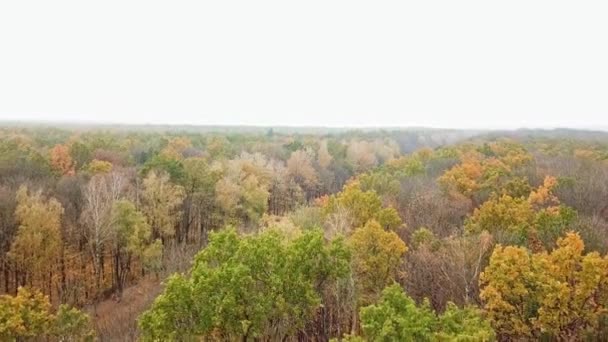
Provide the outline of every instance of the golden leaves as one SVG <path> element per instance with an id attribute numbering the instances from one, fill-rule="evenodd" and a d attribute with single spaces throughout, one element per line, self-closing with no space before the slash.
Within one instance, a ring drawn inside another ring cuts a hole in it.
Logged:
<path id="1" fill-rule="evenodd" d="M 506 247 L 498 246 L 494 251 L 489 264 L 480 277 L 480 284 L 482 290 L 480 295 L 489 318 L 499 333 L 507 338 L 539 337 L 542 332 L 558 337 L 573 336 L 581 338 L 585 330 L 596 328 L 600 318 L 606 311 L 608 303 L 608 259 L 600 257 L 598 253 L 583 254 L 584 243 L 578 234 L 570 232 L 557 241 L 558 248 L 551 252 L 531 253 L 524 248 L 510 246 Z"/>

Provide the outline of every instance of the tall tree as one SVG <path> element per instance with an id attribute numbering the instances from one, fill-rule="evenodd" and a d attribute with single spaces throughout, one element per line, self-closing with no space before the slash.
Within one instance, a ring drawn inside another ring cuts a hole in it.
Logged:
<path id="1" fill-rule="evenodd" d="M 126 176 L 116 171 L 107 174 L 96 174 L 90 180 L 85 190 L 84 198 L 85 204 L 81 217 L 84 226 L 83 233 L 85 238 L 88 243 L 89 249 L 93 262 L 93 267 L 95 278 L 95 288 L 98 293 L 102 288 L 102 282 L 104 274 L 104 254 L 108 248 L 111 248 L 110 244 L 115 235 L 112 228 L 112 209 L 115 202 L 120 199 L 127 184 Z"/>
<path id="2" fill-rule="evenodd" d="M 184 159 L 185 180 L 184 183 L 184 189 L 185 193 L 183 210 L 184 220 L 183 224 L 185 238 L 188 239 L 192 234 L 199 241 L 206 239 L 208 230 L 217 225 L 218 218 L 217 209 L 215 205 L 215 185 L 220 176 L 219 170 L 213 169 L 205 159 L 198 157 Z"/>
<path id="3" fill-rule="evenodd" d="M 9 255 L 19 273 L 19 285 L 36 285 L 44 289 L 46 293 L 52 294 L 52 287 L 53 275 L 56 271 L 60 254 L 61 242 L 61 217 L 63 213 L 63 208 L 59 202 L 52 198 L 48 200 L 42 196 L 41 192 L 30 194 L 26 186 L 21 186 L 16 194 L 17 204 L 15 216 L 19 224 L 18 230 L 10 250 Z"/>
<path id="4" fill-rule="evenodd" d="M 351 246 L 353 255 L 353 272 L 355 277 L 360 304 L 368 304 L 376 300 L 382 289 L 400 278 L 400 267 L 403 262 L 403 257 L 407 249 L 405 243 L 400 239 L 398 235 L 391 231 L 385 231 L 377 222 L 372 220 L 367 223 L 363 227 L 356 229 L 349 239 L 349 245 Z"/>
<path id="5" fill-rule="evenodd" d="M 167 173 L 163 173 L 157 174 L 157 171 L 151 171 L 143 182 L 144 189 L 142 194 L 143 200 L 143 210 L 147 216 L 153 232 L 153 238 L 158 238 L 167 239 L 175 236 L 177 223 L 180 215 L 180 209 L 184 196 L 184 191 L 182 187 L 178 185 L 172 184 Z"/>
<path id="6" fill-rule="evenodd" d="M 147 260 L 148 250 L 153 242 L 151 238 L 151 229 L 143 213 L 137 210 L 135 206 L 132 202 L 123 199 L 114 203 L 112 211 L 113 249 L 112 249 L 114 260 L 114 277 L 119 295 L 121 295 L 128 275 L 131 270 L 132 258 L 137 257 L 140 261 L 144 265 L 153 261 Z"/>

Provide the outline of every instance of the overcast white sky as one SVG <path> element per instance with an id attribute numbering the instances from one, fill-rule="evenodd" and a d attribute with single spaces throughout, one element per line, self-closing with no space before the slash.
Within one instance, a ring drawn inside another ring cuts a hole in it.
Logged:
<path id="1" fill-rule="evenodd" d="M 608 1 L 517 1 L 436 1 L 428 0 L 406 1 L 287 1 L 124 1 L 18 1 L 0 1 L 0 119 L 92 121 L 130 123 L 366 126 L 503 127 L 608 126 Z"/>

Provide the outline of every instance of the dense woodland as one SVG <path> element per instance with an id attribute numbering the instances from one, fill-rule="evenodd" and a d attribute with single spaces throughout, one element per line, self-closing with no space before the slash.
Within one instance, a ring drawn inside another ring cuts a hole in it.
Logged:
<path id="1" fill-rule="evenodd" d="M 565 130 L 493 132 L 420 129 L 351 131 L 302 129 L 161 127 L 53 127 L 9 124 L 0 131 L 0 340 L 79 341 L 83 340 L 206 341 L 504 341 L 509 340 L 592 341 L 608 338 L 608 133 Z"/>

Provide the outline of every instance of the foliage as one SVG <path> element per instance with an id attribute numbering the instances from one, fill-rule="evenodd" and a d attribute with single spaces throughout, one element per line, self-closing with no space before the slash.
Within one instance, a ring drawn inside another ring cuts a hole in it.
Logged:
<path id="1" fill-rule="evenodd" d="M 322 133 L 292 128 L 115 127 L 76 129 L 24 126 L 0 127 L 0 293 L 15 294 L 22 285 L 47 295 L 56 308 L 47 310 L 55 319 L 37 324 L 44 327 L 47 340 L 69 340 L 69 331 L 88 329 L 88 320 L 63 304 L 92 307 L 101 340 L 138 338 L 134 320 L 155 291 L 140 292 L 139 286 L 155 289 L 168 272 L 185 272 L 194 253 L 203 247 L 191 272 L 169 278 L 167 289 L 141 323 L 148 326 L 146 338 L 177 340 L 191 339 L 326 340 L 352 332 L 351 340 L 365 340 L 358 308 L 378 301 L 382 289 L 398 281 L 415 303 L 429 302 L 432 320 L 430 333 L 415 339 L 475 341 L 487 339 L 479 311 L 467 305 L 484 303 L 489 316 L 503 317 L 500 339 L 600 340 L 607 336 L 608 318 L 604 303 L 604 260 L 591 252 L 608 252 L 608 205 L 608 135 L 600 132 L 553 131 L 471 132 L 444 130 L 346 131 L 327 129 Z M 559 239 L 570 229 L 581 233 L 587 254 L 570 237 Z M 495 243 L 499 244 L 494 257 L 497 261 L 488 267 Z M 505 311 L 509 304 L 518 310 Z M 233 224 L 234 232 L 223 228 Z"/>
<path id="2" fill-rule="evenodd" d="M 445 190 L 452 193 L 457 193 L 469 197 L 473 197 L 483 191 L 492 191 L 497 192 L 515 177 L 517 177 L 517 171 L 523 168 L 531 162 L 532 157 L 525 149 L 522 145 L 506 140 L 502 140 L 484 144 L 476 149 L 471 149 L 467 146 L 464 146 L 460 153 L 461 162 L 445 172 L 438 180 Z"/>
<path id="3" fill-rule="evenodd" d="M 411 240 L 412 247 L 415 249 L 423 245 L 431 246 L 434 248 L 438 247 L 439 240 L 435 236 L 432 231 L 424 227 L 421 227 L 412 233 Z"/>
<path id="4" fill-rule="evenodd" d="M 505 232 L 512 233 L 524 239 L 526 238 L 529 231 L 533 227 L 535 219 L 535 213 L 529 202 L 524 198 L 514 198 L 508 195 L 499 196 L 495 195 L 485 202 L 478 208 L 476 208 L 472 216 L 466 221 L 466 229 L 471 232 L 479 232 L 486 230 L 493 232 Z"/>
<path id="5" fill-rule="evenodd" d="M 60 175 L 74 174 L 74 167 L 73 163 L 68 147 L 64 145 L 56 145 L 50 152 L 50 157 L 51 165 Z"/>
<path id="6" fill-rule="evenodd" d="M 158 174 L 153 170 L 143 181 L 144 189 L 142 196 L 143 198 L 143 210 L 147 215 L 150 224 L 153 230 L 153 238 L 160 237 L 166 238 L 175 235 L 176 222 L 179 215 L 179 206 L 183 200 L 184 194 L 183 188 L 170 182 L 168 174 L 164 173 Z"/>
<path id="7" fill-rule="evenodd" d="M 103 173 L 107 173 L 111 172 L 113 167 L 112 163 L 105 161 L 94 159 L 89 163 L 87 168 L 90 173 L 93 174 Z"/>
<path id="8" fill-rule="evenodd" d="M 526 338 L 538 338 L 544 334 L 561 339 L 581 339 L 588 332 L 598 328 L 601 318 L 606 312 L 608 301 L 608 258 L 603 258 L 596 252 L 583 254 L 584 244 L 577 233 L 569 233 L 563 238 L 558 240 L 556 249 L 549 253 L 543 252 L 534 254 L 521 247 L 505 246 L 497 246 L 493 253 L 489 264 L 480 277 L 481 295 L 489 319 L 499 335 L 509 339 Z"/>
<path id="9" fill-rule="evenodd" d="M 255 223 L 260 219 L 268 207 L 270 175 L 267 162 L 262 155 L 250 155 L 244 154 L 238 159 L 230 161 L 226 164 L 223 176 L 216 184 L 215 189 L 217 203 L 227 216 L 238 220 L 242 219 Z"/>
<path id="10" fill-rule="evenodd" d="M 326 216 L 337 212 L 341 209 L 345 209 L 348 213 L 351 220 L 351 227 L 361 227 L 371 220 L 375 220 L 383 227 L 387 229 L 395 229 L 402 224 L 401 219 L 395 209 L 390 207 L 383 208 L 382 203 L 378 195 L 372 191 L 362 191 L 358 182 L 354 181 L 347 184 L 342 191 L 336 195 L 330 197 L 326 205 L 324 205 L 324 212 Z"/>
<path id="11" fill-rule="evenodd" d="M 495 334 L 488 322 L 482 316 L 480 311 L 472 307 L 459 308 L 451 302 L 443 314 L 437 315 L 431 310 L 427 300 L 418 306 L 403 290 L 399 285 L 395 284 L 384 289 L 379 302 L 361 309 L 361 327 L 365 340 L 374 341 L 491 341 L 495 339 Z M 345 341 L 357 341 L 363 339 L 350 337 Z"/>
<path id="12" fill-rule="evenodd" d="M 25 339 L 45 337 L 50 338 L 56 338 L 61 341 L 92 341 L 95 333 L 92 331 L 89 316 L 76 309 L 62 304 L 54 314 L 48 298 L 38 291 L 20 287 L 16 296 L 4 295 L 0 296 L 0 338 L 4 341 L 16 341 Z"/>
<path id="13" fill-rule="evenodd" d="M 349 245 L 351 246 L 353 254 L 353 272 L 355 277 L 360 303 L 367 304 L 375 300 L 380 291 L 387 285 L 392 283 L 400 278 L 399 267 L 402 264 L 404 255 L 407 250 L 405 243 L 393 232 L 384 230 L 376 221 L 372 220 L 367 223 L 363 227 L 356 229 L 349 239 Z"/>
<path id="14" fill-rule="evenodd" d="M 555 178 L 548 176 L 538 188 L 532 189 L 527 197 L 513 197 L 507 194 L 499 195 L 495 193 L 479 207 L 475 209 L 473 213 L 465 222 L 465 227 L 468 232 L 476 232 L 487 231 L 500 236 L 507 241 L 519 244 L 527 243 L 531 247 L 540 242 L 546 247 L 552 246 L 556 238 L 563 234 L 576 217 L 576 212 L 571 208 L 559 204 L 558 198 L 553 194 L 552 190 L 557 183 Z"/>
<path id="15" fill-rule="evenodd" d="M 141 262 L 146 270 L 157 272 L 161 269 L 160 264 L 162 256 L 161 240 L 152 240 L 152 230 L 143 213 L 136 209 L 135 205 L 129 200 L 122 199 L 114 203 L 112 211 L 112 218 L 114 233 L 114 254 L 117 261 L 115 269 L 119 290 L 122 290 L 130 269 L 129 266 L 132 257 L 137 257 Z"/>
<path id="16" fill-rule="evenodd" d="M 319 290 L 326 282 L 347 276 L 350 252 L 340 239 L 326 243 L 320 230 L 305 232 L 302 236 L 289 242 L 275 231 L 269 231 L 252 236 L 240 237 L 231 229 L 212 234 L 209 245 L 197 255 L 190 276 L 174 275 L 168 281 L 164 293 L 157 298 L 151 309 L 141 316 L 140 325 L 146 339 L 185 339 L 197 336 L 214 336 L 229 339 L 269 336 L 279 339 L 293 334 L 304 326 L 321 304 Z"/>
<path id="17" fill-rule="evenodd" d="M 168 157 L 164 155 L 157 155 L 152 158 L 146 162 L 142 170 L 142 174 L 146 175 L 153 171 L 161 173 L 167 173 L 172 181 L 178 183 L 182 181 L 184 177 L 184 168 L 183 164 L 181 160 Z"/>
<path id="18" fill-rule="evenodd" d="M 64 210 L 60 203 L 54 199 L 46 200 L 40 192 L 30 194 L 25 186 L 21 186 L 16 194 L 17 206 L 15 212 L 15 216 L 19 224 L 17 232 L 10 249 L 9 256 L 18 267 L 26 272 L 30 273 L 33 279 L 40 281 L 46 278 L 56 267 L 56 263 L 60 255 L 61 241 L 61 217 Z"/>

